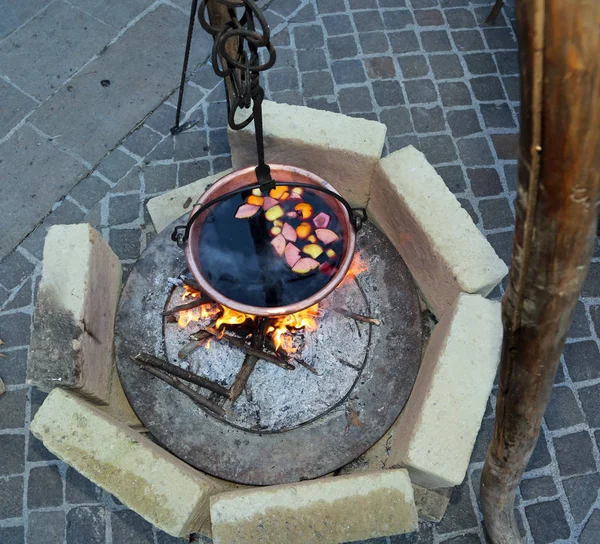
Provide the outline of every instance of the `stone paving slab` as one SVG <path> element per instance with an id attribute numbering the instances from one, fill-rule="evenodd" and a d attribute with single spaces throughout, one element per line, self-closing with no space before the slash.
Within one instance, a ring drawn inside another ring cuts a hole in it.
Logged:
<path id="1" fill-rule="evenodd" d="M 50 4 L 53 0 L 29 0 L 25 2 L 21 0 L 0 0 L 0 12 L 2 16 L 0 19 L 0 40 L 4 38 L 14 31 L 46 6 Z"/>
<path id="2" fill-rule="evenodd" d="M 105 0 L 101 2 L 94 0 L 71 0 L 71 3 L 104 22 L 118 29 L 120 29 L 125 26 L 151 4 L 153 0 L 129 0 L 125 1 L 119 0 Z"/>
<path id="3" fill-rule="evenodd" d="M 28 125 L 24 125 L 8 140 L 0 146 L 0 155 L 2 163 L 0 210 L 0 258 L 5 257 L 35 226 L 51 210 L 54 203 L 70 190 L 76 182 L 88 172 L 87 167 L 80 161 L 62 151 L 52 142 Z"/>
<path id="4" fill-rule="evenodd" d="M 0 64 L 2 73 L 24 91 L 41 101 L 48 96 L 92 57 L 96 53 L 106 45 L 116 32 L 113 28 L 64 1 L 57 1 L 7 38 L 0 46 Z"/>
<path id="5" fill-rule="evenodd" d="M 43 131 L 60 136 L 61 144 L 92 164 L 97 164 L 103 156 L 118 144 L 146 115 L 157 107 L 175 88 L 181 68 L 180 61 L 184 47 L 187 19 L 182 12 L 168 5 L 161 5 L 142 17 L 102 54 L 89 63 L 71 82 L 38 108 L 30 118 L 31 122 Z M 196 51 L 207 50 L 208 37 L 198 34 Z M 103 86 L 101 81 L 109 81 L 111 85 Z"/>
<path id="6" fill-rule="evenodd" d="M 29 112 L 33 110 L 37 103 L 34 99 L 28 96 L 14 86 L 1 79 L 0 80 L 0 95 L 2 99 L 0 102 L 0 140 L 5 137 L 7 133 L 23 119 Z"/>

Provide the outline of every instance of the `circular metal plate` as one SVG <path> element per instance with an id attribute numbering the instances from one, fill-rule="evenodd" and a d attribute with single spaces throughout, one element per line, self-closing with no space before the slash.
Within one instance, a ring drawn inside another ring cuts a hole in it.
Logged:
<path id="1" fill-rule="evenodd" d="M 169 239 L 173 225 L 167 228 L 153 240 L 132 270 L 122 293 L 116 321 L 115 340 L 117 367 L 127 398 L 140 419 L 160 444 L 187 463 L 216 477 L 251 485 L 268 485 L 311 479 L 331 472 L 345 465 L 363 453 L 382 437 L 399 415 L 409 396 L 419 368 L 422 345 L 421 317 L 417 292 L 408 269 L 392 245 L 383 234 L 369 223 L 357 234 L 357 250 L 369 265 L 369 270 L 355 279 L 370 305 L 369 312 L 381 319 L 381 326 L 371 326 L 370 342 L 363 370 L 350 391 L 336 406 L 319 417 L 292 429 L 273 433 L 261 433 L 233 426 L 198 407 L 186 396 L 145 373 L 128 359 L 142 350 L 164 358 L 163 320 L 161 314 L 171 291 L 167 278 L 179 275 L 185 267 L 184 253 Z"/>

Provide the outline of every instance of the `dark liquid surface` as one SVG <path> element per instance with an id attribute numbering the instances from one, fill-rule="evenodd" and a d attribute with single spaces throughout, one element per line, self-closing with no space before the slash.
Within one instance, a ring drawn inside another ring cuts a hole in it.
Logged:
<path id="1" fill-rule="evenodd" d="M 270 232 L 273 223 L 267 220 L 262 209 L 249 219 L 235 219 L 236 212 L 250 194 L 244 193 L 233 197 L 212 207 L 201 229 L 199 240 L 200 263 L 204 276 L 215 289 L 227 297 L 240 303 L 261 307 L 275 307 L 293 304 L 314 295 L 331 280 L 331 276 L 317 268 L 305 274 L 294 273 L 284 257 L 277 254 L 271 242 L 274 238 Z M 339 222 L 330 208 L 316 192 L 305 189 L 301 201 L 288 199 L 279 203 L 286 213 L 294 209 L 295 205 L 302 201 L 312 205 L 313 215 L 307 219 L 284 216 L 279 219 L 295 228 L 303 222 L 310 223 L 315 231 L 313 218 L 322 211 L 331 217 L 327 228 L 337 234 L 339 238 L 331 244 L 326 245 L 317 240 L 316 244 L 324 249 L 333 249 L 337 255 L 331 259 L 324 252 L 315 259 L 320 263 L 328 263 L 337 269 L 341 258 L 342 246 Z M 298 239 L 294 244 L 301 251 L 311 241 Z M 310 258 L 308 254 L 301 253 L 301 258 Z"/>

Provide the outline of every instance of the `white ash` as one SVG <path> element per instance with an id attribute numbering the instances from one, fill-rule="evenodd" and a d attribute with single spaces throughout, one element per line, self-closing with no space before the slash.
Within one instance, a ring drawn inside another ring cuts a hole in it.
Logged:
<path id="1" fill-rule="evenodd" d="M 322 314 L 318 321 L 318 329 L 312 332 L 306 331 L 296 334 L 295 344 L 301 347 L 295 355 L 316 368 L 318 376 L 296 363 L 296 370 L 285 370 L 271 363 L 259 361 L 247 384 L 245 390 L 233 406 L 225 406 L 232 411 L 232 416 L 225 416 L 231 423 L 244 428 L 265 432 L 289 429 L 311 420 L 332 408 L 344 398 L 358 377 L 367 355 L 369 339 L 369 324 L 354 321 L 331 310 L 332 305 L 365 315 L 370 311 L 363 295 L 354 281 L 339 288 L 321 304 Z M 208 350 L 204 347 L 197 350 L 184 361 L 178 358 L 178 351 L 189 342 L 189 335 L 211 322 L 207 320 L 200 323 L 191 323 L 183 330 L 175 323 L 164 323 L 166 354 L 169 361 L 228 387 L 232 385 L 245 357 L 243 352 L 225 342 L 212 340 Z M 181 304 L 182 287 L 175 287 L 167 308 Z M 209 391 L 199 390 L 205 394 Z"/>

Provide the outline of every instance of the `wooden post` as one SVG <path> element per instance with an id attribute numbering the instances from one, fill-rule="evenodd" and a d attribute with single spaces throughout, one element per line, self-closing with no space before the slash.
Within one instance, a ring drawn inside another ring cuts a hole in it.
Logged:
<path id="1" fill-rule="evenodd" d="M 597 208 L 600 179 L 600 2 L 596 0 L 522 0 L 516 3 L 520 51 L 522 106 L 516 228 L 508 289 L 503 301 L 504 340 L 500 367 L 495 429 L 487 454 L 481 482 L 481 497 L 486 528 L 493 544 L 521 542 L 514 516 L 514 501 L 517 488 L 535 445 L 577 299 L 588 269 L 596 232 Z"/>

